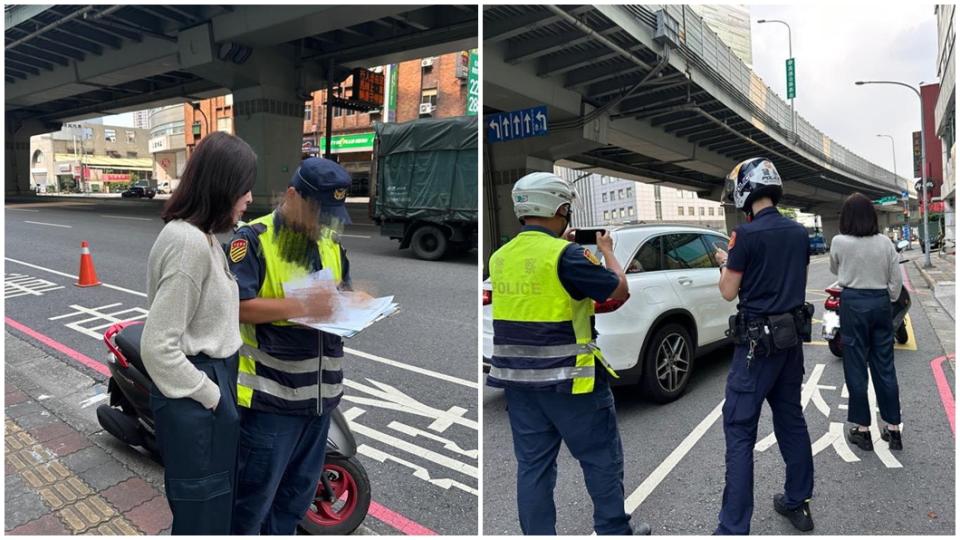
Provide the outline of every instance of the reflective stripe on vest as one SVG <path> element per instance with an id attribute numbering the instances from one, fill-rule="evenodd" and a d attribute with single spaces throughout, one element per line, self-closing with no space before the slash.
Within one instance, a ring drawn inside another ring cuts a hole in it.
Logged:
<path id="1" fill-rule="evenodd" d="M 493 288 L 494 350 L 489 378 L 501 386 L 514 383 L 561 384 L 570 381 L 572 394 L 591 393 L 595 380 L 595 362 L 601 357 L 592 338 L 593 301 L 589 298 L 574 300 L 566 290 L 558 276 L 559 261 L 569 242 L 538 231 L 524 231 L 492 255 L 490 261 L 490 278 Z M 531 343 L 531 336 L 540 336 L 544 343 Z"/>
<path id="2" fill-rule="evenodd" d="M 238 382 L 238 404 L 248 408 L 253 406 L 254 392 L 261 392 L 285 401 L 317 400 L 317 414 L 321 413 L 322 399 L 335 398 L 342 394 L 342 384 L 322 384 L 322 372 L 340 372 L 342 364 L 342 359 L 326 357 L 322 360 L 318 357 L 299 360 L 284 360 L 271 356 L 258 348 L 255 325 L 241 324 L 241 334 L 243 345 L 240 351 Z M 249 225 L 262 224 L 267 229 L 258 236 L 265 265 L 265 273 L 262 285 L 258 293 L 258 298 L 284 298 L 283 284 L 311 274 L 311 270 L 284 260 L 280 255 L 274 236 L 275 226 L 274 221 L 275 213 L 253 220 Z M 330 270 L 337 285 L 342 281 L 342 257 L 339 244 L 333 240 L 332 235 L 324 233 L 317 243 L 323 268 Z M 316 383 L 292 389 L 264 375 L 262 370 L 258 375 L 257 364 L 282 373 L 297 374 L 316 373 Z M 293 326 L 288 320 L 269 323 L 274 326 Z M 302 408 L 302 406 L 291 404 L 291 408 Z"/>

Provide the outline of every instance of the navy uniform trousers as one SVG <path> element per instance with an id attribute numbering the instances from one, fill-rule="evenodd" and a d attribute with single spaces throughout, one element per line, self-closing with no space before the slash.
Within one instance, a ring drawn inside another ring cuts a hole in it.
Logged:
<path id="1" fill-rule="evenodd" d="M 210 411 L 192 398 L 171 399 L 164 396 L 154 387 L 151 391 L 150 402 L 155 421 L 157 438 L 164 464 L 165 491 L 173 516 L 172 535 L 230 535 L 237 469 L 237 453 L 240 425 L 236 404 L 238 358 L 236 354 L 226 359 L 211 359 L 205 355 L 189 356 L 189 360 L 219 386 L 221 398 L 215 411 Z"/>
<path id="2" fill-rule="evenodd" d="M 556 510 L 554 495 L 557 473 L 556 461 L 562 440 L 581 465 L 587 490 L 594 504 L 594 530 L 601 535 L 632 535 L 628 514 L 624 512 L 623 451 L 618 429 L 613 397 L 608 384 L 599 381 L 592 393 L 575 395 L 550 391 L 540 391 L 509 387 L 505 390 L 516 458 L 518 462 L 517 485 L 517 499 L 521 530 L 526 535 L 556 535 Z"/>
<path id="3" fill-rule="evenodd" d="M 725 401 L 722 411 L 726 448 L 726 481 L 716 534 L 749 534 L 753 510 L 754 462 L 754 448 L 757 438 L 758 424 L 764 399 L 768 402 L 773 414 L 774 433 L 786 467 L 785 495 L 784 502 L 788 508 L 795 508 L 812 496 L 814 472 L 810 439 L 804 417 L 800 399 L 804 373 L 802 345 L 769 356 L 754 356 L 748 369 L 746 357 L 749 349 L 745 346 L 736 346 L 727 382 Z"/>
<path id="4" fill-rule="evenodd" d="M 294 535 L 299 524 L 314 499 L 324 464 L 327 438 L 333 408 L 319 416 L 276 414 L 242 407 L 241 412 L 241 432 L 238 461 L 239 467 L 237 495 L 233 521 L 233 535 Z"/>

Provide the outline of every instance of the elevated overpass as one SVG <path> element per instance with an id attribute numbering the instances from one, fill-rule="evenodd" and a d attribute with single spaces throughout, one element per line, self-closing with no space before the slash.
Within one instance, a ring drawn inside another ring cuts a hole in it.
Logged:
<path id="1" fill-rule="evenodd" d="M 852 153 L 797 115 L 795 132 L 789 106 L 743 63 L 687 5 L 518 6 L 500 5 L 484 7 L 484 105 L 486 114 L 546 105 L 549 119 L 549 135 L 486 145 L 485 167 L 490 169 L 484 180 L 487 214 L 498 219 L 485 221 L 487 246 L 497 247 L 502 236 L 510 236 L 518 227 L 510 209 L 509 188 L 520 175 L 533 170 L 551 170 L 554 163 L 581 170 L 697 191 L 703 197 L 719 201 L 723 178 L 738 161 L 757 155 L 770 156 L 786 181 L 784 203 L 821 215 L 827 235 L 836 231 L 840 203 L 850 192 L 859 191 L 872 198 L 913 191 L 912 183 Z M 894 207 L 883 208 L 884 220 L 892 224 L 903 218 Z M 726 212 L 729 227 L 740 217 L 738 212 Z"/>
<path id="2" fill-rule="evenodd" d="M 5 40 L 6 194 L 29 193 L 29 137 L 58 130 L 64 122 L 234 93 L 235 132 L 249 142 L 259 156 L 255 197 L 267 197 L 284 187 L 301 154 L 303 104 L 311 92 L 342 81 L 352 68 L 375 66 L 477 47 L 478 19 L 477 6 L 415 5 L 235 5 L 23 5 L 5 7 Z"/>

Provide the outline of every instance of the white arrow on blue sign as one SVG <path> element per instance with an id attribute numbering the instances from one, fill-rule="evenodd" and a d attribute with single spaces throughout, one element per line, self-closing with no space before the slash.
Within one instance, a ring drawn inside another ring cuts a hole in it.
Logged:
<path id="1" fill-rule="evenodd" d="M 492 114 L 485 117 L 485 123 L 487 127 L 487 141 L 491 143 L 507 141 L 537 136 L 545 136 L 548 132 L 548 118 L 546 106 L 536 107 L 503 113 Z"/>

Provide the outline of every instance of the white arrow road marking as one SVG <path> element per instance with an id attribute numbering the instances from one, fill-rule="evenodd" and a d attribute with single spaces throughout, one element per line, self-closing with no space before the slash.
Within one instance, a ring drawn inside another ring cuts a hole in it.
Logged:
<path id="1" fill-rule="evenodd" d="M 627 514 L 632 514 L 666 477 L 722 415 L 722 407 L 725 401 L 721 401 L 693 430 L 680 444 L 641 484 L 625 501 L 625 510 Z"/>
<path id="2" fill-rule="evenodd" d="M 362 443 L 358 448 L 358 453 L 382 463 L 390 461 L 411 469 L 414 477 L 424 480 L 443 489 L 448 490 L 453 486 L 475 496 L 479 496 L 478 490 L 449 478 L 437 479 L 431 477 L 429 471 L 425 468 L 382 451 Z"/>
<path id="3" fill-rule="evenodd" d="M 812 444 L 812 455 L 815 456 L 821 451 L 831 446 L 833 446 L 837 454 L 846 462 L 850 463 L 860 461 L 860 459 L 855 455 L 847 444 L 843 431 L 843 423 L 831 422 L 828 433 L 824 434 L 822 437 Z"/>
<path id="4" fill-rule="evenodd" d="M 399 431 L 413 437 L 421 436 L 438 442 L 443 444 L 444 448 L 458 454 L 475 459 L 479 459 L 479 450 L 466 450 L 460 447 L 456 442 L 402 423 L 392 420 L 388 427 L 394 430 Z"/>
<path id="5" fill-rule="evenodd" d="M 880 434 L 880 430 L 878 425 L 880 420 L 879 415 L 875 415 L 873 411 L 877 410 L 877 405 L 874 386 L 868 370 L 868 401 L 871 418 L 870 430 L 872 439 L 874 443 L 874 452 L 887 468 L 902 468 L 903 466 L 893 455 L 890 450 L 887 442 L 883 441 Z"/>
<path id="6" fill-rule="evenodd" d="M 409 413 L 433 419 L 434 423 L 428 427 L 434 431 L 443 432 L 452 424 L 458 424 L 474 430 L 478 430 L 478 422 L 469 419 L 462 416 L 467 410 L 460 407 L 453 407 L 446 411 L 431 407 L 422 403 L 387 384 L 370 379 L 364 379 L 376 387 L 376 388 L 346 378 L 342 385 L 378 398 L 374 399 L 350 394 L 343 395 L 343 399 L 353 403 Z"/>
<path id="7" fill-rule="evenodd" d="M 464 463 L 382 432 L 355 422 L 356 418 L 365 413 L 364 409 L 352 407 L 343 414 L 350 423 L 351 430 L 355 432 L 413 455 L 473 478 L 479 478 L 478 467 Z"/>
<path id="8" fill-rule="evenodd" d="M 826 403 L 819 390 L 836 390 L 835 386 L 824 385 L 818 384 L 825 368 L 825 364 L 816 364 L 810 376 L 804 385 L 801 395 L 801 407 L 804 411 L 811 400 L 817 408 L 825 417 L 829 418 L 830 408 Z M 763 452 L 776 443 L 776 437 L 774 433 L 771 433 L 758 442 L 755 446 L 755 451 Z"/>

